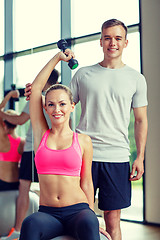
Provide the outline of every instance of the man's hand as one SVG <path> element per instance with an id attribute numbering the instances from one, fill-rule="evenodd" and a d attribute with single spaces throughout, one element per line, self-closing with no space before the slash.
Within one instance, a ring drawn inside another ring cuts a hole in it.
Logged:
<path id="1" fill-rule="evenodd" d="M 112 240 L 112 239 L 109 233 L 104 230 L 103 228 L 99 227 L 99 232 L 108 238 L 108 240 Z"/>
<path id="2" fill-rule="evenodd" d="M 143 160 L 137 158 L 134 162 L 132 166 L 132 171 L 130 175 L 130 179 L 128 180 L 133 181 L 139 180 L 142 176 L 144 172 L 144 165 Z M 135 176 L 135 172 L 137 171 L 137 173 Z"/>
<path id="3" fill-rule="evenodd" d="M 27 83 L 26 86 L 24 96 L 26 97 L 26 101 L 29 101 L 30 99 L 31 92 L 32 84 L 31 83 Z"/>

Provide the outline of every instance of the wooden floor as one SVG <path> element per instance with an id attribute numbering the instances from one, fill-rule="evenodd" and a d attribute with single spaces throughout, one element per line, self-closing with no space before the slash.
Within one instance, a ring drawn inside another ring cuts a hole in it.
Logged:
<path id="1" fill-rule="evenodd" d="M 154 226 L 150 226 L 137 223 L 133 223 L 129 222 L 121 221 L 122 239 L 123 240 L 160 240 L 160 227 Z M 103 227 L 104 227 L 104 222 L 103 218 L 99 217 L 100 226 Z"/>

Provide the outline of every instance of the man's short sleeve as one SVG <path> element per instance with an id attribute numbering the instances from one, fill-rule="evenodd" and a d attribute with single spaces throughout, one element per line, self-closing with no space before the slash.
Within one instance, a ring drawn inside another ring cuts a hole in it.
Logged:
<path id="1" fill-rule="evenodd" d="M 132 104 L 132 108 L 136 108 L 141 107 L 148 105 L 147 96 L 147 86 L 145 78 L 142 74 L 141 76 L 137 81 L 137 85 L 135 94 L 133 95 Z"/>

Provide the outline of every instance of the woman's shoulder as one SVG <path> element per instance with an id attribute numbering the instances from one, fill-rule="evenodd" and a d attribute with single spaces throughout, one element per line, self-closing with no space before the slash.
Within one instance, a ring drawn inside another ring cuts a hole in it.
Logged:
<path id="1" fill-rule="evenodd" d="M 85 154 L 88 154 L 86 155 L 91 156 L 93 153 L 93 148 L 92 141 L 90 137 L 91 136 L 85 135 L 87 134 L 78 133 L 78 138 L 82 153 L 82 157 L 84 153 Z"/>

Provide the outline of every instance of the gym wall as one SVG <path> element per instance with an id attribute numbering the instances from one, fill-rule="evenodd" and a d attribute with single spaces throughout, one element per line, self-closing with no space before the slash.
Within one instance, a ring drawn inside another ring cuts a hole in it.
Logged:
<path id="1" fill-rule="evenodd" d="M 149 101 L 148 110 L 148 116 L 149 128 L 146 149 L 145 174 L 145 220 L 150 223 L 155 223 L 160 224 L 160 16 L 159 12 L 160 6 L 160 0 L 154 0 L 153 1 L 147 0 L 141 0 L 142 29 L 142 51 L 143 73 L 147 79 L 148 91 L 148 103 Z"/>

